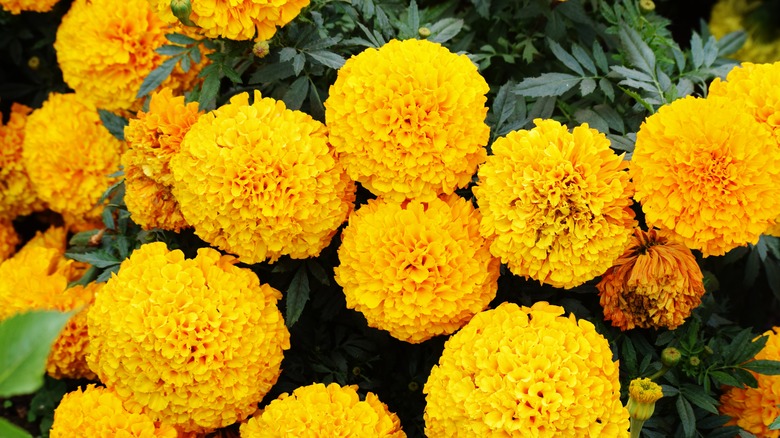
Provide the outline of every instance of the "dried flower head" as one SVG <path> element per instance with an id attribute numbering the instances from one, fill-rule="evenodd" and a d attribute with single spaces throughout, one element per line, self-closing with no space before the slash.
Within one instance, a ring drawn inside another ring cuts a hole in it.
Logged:
<path id="1" fill-rule="evenodd" d="M 363 401 L 357 393 L 357 385 L 343 387 L 335 383 L 327 385 L 317 383 L 295 389 L 291 395 L 287 393 L 282 394 L 246 423 L 241 426 L 241 438 L 280 437 L 297 437 L 304 438 L 327 437 L 350 437 L 405 438 L 398 416 L 388 410 L 387 406 L 379 400 L 375 394 L 369 392 Z"/>
<path id="2" fill-rule="evenodd" d="M 581 436 L 628 437 L 629 415 L 621 403 L 617 363 L 613 361 L 609 343 L 588 320 L 563 317 L 563 308 L 538 301 L 530 308 L 507 303 L 476 315 L 467 325 L 448 340 L 438 364 L 434 366 L 424 388 L 427 404 L 424 415 L 426 436 L 431 438 L 461 436 L 536 436 L 540 437 Z"/>
<path id="3" fill-rule="evenodd" d="M 161 241 L 142 246 L 121 264 L 119 272 L 107 282 L 89 310 L 88 319 L 90 341 L 88 363 L 106 386 L 114 390 L 129 411 L 146 413 L 151 417 L 173 425 L 182 432 L 207 432 L 247 418 L 279 377 L 283 351 L 289 348 L 289 334 L 276 304 L 282 293 L 262 283 L 251 270 L 237 267 L 233 256 L 222 256 L 212 248 L 200 248 L 195 259 L 186 259 L 180 250 L 169 251 Z"/>
<path id="4" fill-rule="evenodd" d="M 355 187 L 338 161 L 329 143 L 325 126 L 305 113 L 286 109 L 284 103 L 271 98 L 262 98 L 259 92 L 255 91 L 253 104 L 249 104 L 249 93 L 234 95 L 228 104 L 201 116 L 184 137 L 180 153 L 171 159 L 170 166 L 175 178 L 174 193 L 186 221 L 194 227 L 197 235 L 211 244 L 236 255 L 245 263 L 256 263 L 269 259 L 272 263 L 284 254 L 294 258 L 305 258 L 318 255 L 328 244 L 353 207 Z"/>
<path id="5" fill-rule="evenodd" d="M 689 248 L 701 250 L 704 256 L 721 255 L 736 247 L 757 242 L 760 235 L 772 224 L 780 209 L 780 150 L 767 126 L 759 122 L 739 102 L 720 96 L 697 98 L 689 96 L 665 105 L 643 122 L 638 133 L 630 170 L 636 189 L 635 199 L 641 202 L 648 226 L 669 231 L 668 238 L 682 243 Z"/>
<path id="6" fill-rule="evenodd" d="M 2 124 L 2 114 L 0 114 L 0 187 L 4 187 L 0 192 L 0 219 L 12 220 L 19 216 L 26 215 L 36 210 L 42 209 L 43 205 L 38 198 L 33 185 L 24 166 L 22 155 L 25 129 L 27 118 L 32 109 L 24 105 L 13 103 L 7 124 Z"/>
<path id="7" fill-rule="evenodd" d="M 505 263 L 514 274 L 532 278 L 555 287 L 570 288 L 590 280 L 606 271 L 620 255 L 628 242 L 635 222 L 631 204 L 632 188 L 623 158 L 613 152 L 606 136 L 584 124 L 571 131 L 557 121 L 536 119 L 534 129 L 514 131 L 495 141 L 492 147 L 493 155 L 479 168 L 479 183 L 473 190 L 482 212 L 481 233 L 492 239 L 491 252 Z"/>
<path id="8" fill-rule="evenodd" d="M 485 124 L 487 83 L 467 56 L 454 54 L 440 44 L 422 40 L 411 39 L 404 41 L 393 40 L 378 49 L 369 48 L 349 59 L 339 71 L 325 104 L 327 125 L 330 131 L 330 140 L 339 154 L 351 178 L 361 183 L 373 193 L 397 201 L 413 197 L 427 202 L 440 194 L 451 194 L 455 189 L 467 186 L 480 163 L 484 162 L 487 154 L 485 147 L 489 137 L 489 127 Z"/>
<path id="9" fill-rule="evenodd" d="M 703 275 L 690 249 L 679 243 L 673 242 L 654 229 L 647 232 L 637 228 L 623 254 L 605 274 L 597 285 L 605 319 L 623 331 L 635 328 L 667 328 L 672 330 L 681 325 L 691 313 L 700 303 L 705 290 L 703 284 Z"/>
<path id="10" fill-rule="evenodd" d="M 480 213 L 467 201 L 455 194 L 426 202 L 415 200 L 399 203 L 383 199 L 372 200 L 350 216 L 349 223 L 342 235 L 342 242 L 338 252 L 340 266 L 335 268 L 335 279 L 343 287 L 348 307 L 360 311 L 366 318 L 370 326 L 389 331 L 392 336 L 408 342 L 419 343 L 437 335 L 453 333 L 467 323 L 473 315 L 485 309 L 496 293 L 500 262 L 490 254 L 487 241 L 479 233 Z"/>

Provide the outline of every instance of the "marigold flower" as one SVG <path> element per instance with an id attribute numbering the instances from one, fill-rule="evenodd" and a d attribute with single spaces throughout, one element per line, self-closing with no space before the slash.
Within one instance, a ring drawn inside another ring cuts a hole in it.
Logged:
<path id="1" fill-rule="evenodd" d="M 50 209 L 61 214 L 69 225 L 76 226 L 88 222 L 97 222 L 103 209 L 95 205 L 105 190 L 115 180 L 106 176 L 117 171 L 124 144 L 112 136 L 102 123 L 95 106 L 77 94 L 64 94 L 52 93 L 42 107 L 34 111 L 28 118 L 22 154 L 25 166 L 40 198 L 48 204 Z"/>
<path id="2" fill-rule="evenodd" d="M 297 17 L 301 10 L 309 4 L 309 0 L 279 0 L 273 1 L 237 0 L 229 2 L 221 2 L 217 0 L 199 0 L 191 2 L 190 6 L 192 11 L 189 18 L 194 23 L 202 28 L 204 34 L 211 38 L 223 37 L 234 40 L 247 40 L 254 39 L 258 41 L 272 39 L 278 27 L 282 27 Z M 179 20 L 171 13 L 171 0 L 149 0 L 152 7 L 162 19 L 169 23 L 175 23 Z"/>
<path id="3" fill-rule="evenodd" d="M 293 258 L 315 257 L 326 246 L 352 209 L 355 197 L 354 183 L 348 178 L 329 143 L 325 126 L 305 113 L 286 109 L 284 102 L 263 97 L 255 90 L 254 101 L 250 106 L 248 92 L 233 96 L 228 104 L 201 116 L 184 137 L 180 153 L 171 159 L 170 166 L 175 178 L 174 193 L 186 221 L 194 227 L 197 235 L 213 245 L 239 256 L 242 262 L 255 263 L 269 259 L 272 263 L 285 254 Z"/>
<path id="4" fill-rule="evenodd" d="M 244 420 L 256 410 L 257 405 L 279 377 L 283 351 L 289 348 L 289 334 L 276 304 L 282 293 L 262 283 L 251 270 L 234 266 L 235 257 L 222 255 L 212 248 L 200 248 L 195 259 L 185 259 L 181 250 L 169 251 L 161 241 L 142 246 L 121 264 L 119 272 L 105 284 L 88 313 L 90 343 L 87 362 L 105 385 L 115 391 L 129 411 L 147 413 L 151 417 L 170 424 L 183 432 L 206 432 Z"/>
<path id="5" fill-rule="evenodd" d="M 467 201 L 454 194 L 427 202 L 413 201 L 398 203 L 383 199 L 370 201 L 350 216 L 349 223 L 342 235 L 342 243 L 338 251 L 340 266 L 335 268 L 335 279 L 343 287 L 348 307 L 360 311 L 366 318 L 370 326 L 389 331 L 392 336 L 411 343 L 419 343 L 437 335 L 453 333 L 467 323 L 473 315 L 485 309 L 496 294 L 500 262 L 489 253 L 488 241 L 479 234 L 480 213 Z"/>
<path id="6" fill-rule="evenodd" d="M 58 30 L 54 45 L 65 82 L 78 93 L 88 97 L 99 108 L 113 111 L 130 109 L 138 105 L 136 96 L 144 79 L 170 57 L 155 52 L 160 47 L 169 43 L 164 34 L 179 31 L 178 27 L 168 25 L 153 12 L 147 0 L 75 0 L 63 18 Z M 198 73 L 206 63 L 206 58 L 185 73 L 178 65 L 162 85 L 177 90 L 187 89 L 192 86 Z"/>
<path id="7" fill-rule="evenodd" d="M 24 11 L 41 12 L 49 12 L 59 0 L 0 0 L 0 7 L 6 11 L 10 12 L 12 14 L 17 15 Z"/>
<path id="8" fill-rule="evenodd" d="M 19 237 L 11 220 L 0 220 L 0 263 L 10 257 L 16 252 L 16 248 L 20 241 Z"/>
<path id="9" fill-rule="evenodd" d="M 650 418 L 654 411 L 655 404 L 663 395 L 661 386 L 655 383 L 650 378 L 638 378 L 631 381 L 629 387 L 629 399 L 627 407 L 631 417 L 639 421 L 644 421 Z"/>
<path id="10" fill-rule="evenodd" d="M 4 187 L 0 192 L 0 219 L 14 220 L 17 216 L 22 216 L 43 208 L 43 205 L 38 198 L 23 163 L 22 154 L 25 128 L 28 114 L 33 110 L 28 107 L 14 102 L 7 124 L 3 125 L 2 120 L 2 114 L 0 114 L 0 187 Z"/>
<path id="11" fill-rule="evenodd" d="M 592 279 L 607 270 L 620 255 L 628 242 L 635 222 L 633 212 L 630 208 L 633 189 L 630 183 L 625 161 L 611 150 L 609 140 L 602 134 L 584 124 L 570 131 L 555 120 L 535 119 L 535 129 L 515 131 L 495 141 L 492 147 L 493 154 L 479 169 L 479 182 L 473 191 L 483 215 L 480 229 L 483 235 L 492 239 L 490 251 L 505 263 L 514 274 L 532 278 L 556 287 L 571 288 Z"/>
<path id="12" fill-rule="evenodd" d="M 84 378 L 93 380 L 97 377 L 88 366 L 86 359 L 87 348 L 89 341 L 87 326 L 87 319 L 88 305 L 93 301 L 95 293 L 97 293 L 104 283 L 90 282 L 87 286 L 77 285 L 65 290 L 59 300 L 64 301 L 58 306 L 62 312 L 82 308 L 79 312 L 70 318 L 53 344 L 47 361 L 46 370 L 51 377 L 58 379 L 66 378 L 73 379 L 79 379 Z"/>
<path id="13" fill-rule="evenodd" d="M 317 383 L 295 389 L 292 394 L 284 393 L 272 402 L 240 428 L 241 438 L 280 437 L 373 437 L 382 438 L 386 437 L 405 438 L 405 434 L 401 429 L 400 420 L 395 413 L 390 412 L 385 404 L 381 402 L 375 394 L 369 392 L 361 402 L 356 385 L 342 387 L 334 382 L 328 385 Z"/>
<path id="14" fill-rule="evenodd" d="M 600 303 L 604 310 L 605 319 L 623 331 L 635 328 L 658 328 L 665 327 L 672 330 L 682 324 L 691 313 L 701 302 L 701 298 L 705 291 L 703 284 L 703 275 L 690 249 L 679 243 L 673 242 L 655 230 L 646 231 L 636 228 L 627 248 L 612 268 L 607 271 L 596 286 L 599 291 Z"/>
<path id="15" fill-rule="evenodd" d="M 760 63 L 765 62 L 772 62 L 780 60 L 780 39 L 765 41 L 757 35 L 757 30 L 746 21 L 749 14 L 762 5 L 762 0 L 719 0 L 713 5 L 710 13 L 709 30 L 718 39 L 732 32 L 744 30 L 747 34 L 747 38 L 740 50 L 728 56 L 735 59 Z"/>
<path id="16" fill-rule="evenodd" d="M 54 412 L 54 419 L 50 434 L 50 438 L 68 438 L 76 436 L 93 437 L 106 437 L 113 436 L 147 438 L 177 438 L 177 431 L 169 425 L 156 423 L 152 417 L 143 413 L 132 412 L 124 407 L 120 398 L 112 390 L 90 384 L 83 390 L 79 388 L 65 395 Z"/>
<path id="17" fill-rule="evenodd" d="M 361 183 L 374 194 L 398 201 L 408 198 L 417 198 L 428 202 L 440 194 L 451 194 L 455 189 L 467 186 L 479 164 L 485 161 L 487 154 L 485 147 L 489 138 L 489 127 L 485 124 L 487 83 L 467 56 L 454 54 L 440 44 L 422 40 L 411 39 L 404 41 L 393 40 L 378 49 L 370 48 L 349 59 L 339 71 L 325 104 L 327 125 L 330 131 L 330 140 L 339 154 L 351 178 Z"/>
<path id="18" fill-rule="evenodd" d="M 438 364 L 434 366 L 424 388 L 427 404 L 424 415 L 426 436 L 431 438 L 461 436 L 536 436 L 540 437 L 583 436 L 628 437 L 629 419 L 628 410 L 621 404 L 617 362 L 613 362 L 608 341 L 596 331 L 594 325 L 586 320 L 563 316 L 563 308 L 538 301 L 530 308 L 504 302 L 495 309 L 479 313 L 463 328 L 447 341 Z"/>
<path id="19" fill-rule="evenodd" d="M 752 373 L 757 380 L 758 384 L 756 388 L 747 387 L 745 388 L 731 387 L 721 396 L 719 410 L 721 414 L 732 417 L 731 421 L 726 425 L 738 425 L 743 429 L 757 436 L 767 438 L 780 438 L 780 430 L 770 430 L 769 426 L 780 414 L 780 376 L 767 375 Z M 780 327 L 775 327 L 765 333 L 769 338 L 764 348 L 755 356 L 755 360 L 780 360 Z"/>
<path id="20" fill-rule="evenodd" d="M 655 227 L 669 232 L 668 238 L 682 243 L 689 248 L 701 250 L 704 256 L 721 255 L 736 247 L 756 242 L 780 212 L 780 149 L 766 126 L 756 121 L 743 106 L 731 99 L 719 96 L 711 96 L 705 99 L 688 96 L 665 105 L 643 122 L 638 133 L 630 170 L 636 189 L 635 199 L 641 202 L 648 227 Z"/>

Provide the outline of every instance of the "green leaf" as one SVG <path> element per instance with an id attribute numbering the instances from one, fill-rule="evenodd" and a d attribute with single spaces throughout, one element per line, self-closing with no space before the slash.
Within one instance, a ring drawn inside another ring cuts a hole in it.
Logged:
<path id="1" fill-rule="evenodd" d="M 308 55 L 319 63 L 328 67 L 338 70 L 346 61 L 342 56 L 330 51 L 322 50 L 317 50 L 308 52 L 307 51 L 307 56 Z"/>
<path id="2" fill-rule="evenodd" d="M 103 124 L 110 133 L 116 138 L 121 141 L 125 141 L 124 134 L 124 129 L 128 124 L 128 120 L 109 111 L 102 109 L 98 109 L 99 116 Z"/>
<path id="3" fill-rule="evenodd" d="M 747 33 L 742 30 L 726 34 L 717 41 L 720 56 L 732 54 L 742 47 L 747 39 Z"/>
<path id="4" fill-rule="evenodd" d="M 515 88 L 514 93 L 527 97 L 560 96 L 572 88 L 580 82 L 581 78 L 570 74 L 553 72 L 541 74 L 541 76 L 523 79 Z"/>
<path id="5" fill-rule="evenodd" d="M 15 425 L 10 422 L 4 418 L 0 417 L 0 436 L 4 438 L 32 438 L 32 435 Z"/>
<path id="6" fill-rule="evenodd" d="M 309 84 L 309 79 L 305 76 L 301 76 L 294 81 L 284 95 L 282 99 L 289 110 L 299 110 L 301 107 L 308 92 Z"/>
<path id="7" fill-rule="evenodd" d="M 592 52 L 594 60 L 598 67 L 605 73 L 609 71 L 608 61 L 602 47 L 598 42 L 594 40 L 593 45 Z"/>
<path id="8" fill-rule="evenodd" d="M 701 37 L 695 32 L 693 32 L 690 42 L 691 48 L 691 52 L 692 62 L 694 70 L 699 68 L 703 65 L 704 61 L 704 54 L 703 43 Z"/>
<path id="9" fill-rule="evenodd" d="M 574 56 L 581 66 L 585 68 L 590 74 L 595 75 L 598 73 L 595 65 L 585 50 L 581 46 L 574 44 L 571 49 Z"/>
<path id="10" fill-rule="evenodd" d="M 175 44 L 185 45 L 189 45 L 197 43 L 198 41 L 192 38 L 182 34 L 176 33 L 164 35 L 168 40 Z"/>
<path id="11" fill-rule="evenodd" d="M 0 397 L 8 397 L 31 393 L 39 389 L 43 384 L 46 362 L 52 345 L 68 320 L 74 312 L 44 311 L 34 311 L 15 315 L 0 323 Z"/>
<path id="12" fill-rule="evenodd" d="M 291 62 L 279 62 L 265 65 L 257 69 L 252 75 L 249 80 L 250 84 L 267 83 L 293 76 L 295 73 Z"/>
<path id="13" fill-rule="evenodd" d="M 306 270 L 302 264 L 294 276 L 287 291 L 286 298 L 286 325 L 291 328 L 299 318 L 306 304 L 310 297 L 310 289 L 308 277 Z"/>
<path id="14" fill-rule="evenodd" d="M 160 54 L 166 56 L 174 56 L 179 55 L 189 50 L 187 49 L 189 48 L 178 45 L 169 45 L 165 44 L 154 51 Z"/>
<path id="15" fill-rule="evenodd" d="M 686 438 L 693 437 L 696 430 L 696 419 L 691 404 L 682 396 L 677 396 L 676 406 L 677 412 L 680 418 Z"/>
<path id="16" fill-rule="evenodd" d="M 140 98 L 145 96 L 158 87 L 169 77 L 174 68 L 177 63 L 179 58 L 178 57 L 169 59 L 164 62 L 147 76 L 142 83 L 140 88 L 135 98 Z"/>
<path id="17" fill-rule="evenodd" d="M 780 429 L 780 416 L 779 416 L 773 420 L 773 421 L 769 426 L 769 430 L 776 430 Z M 778 406 L 779 408 L 780 406 L 780 405 Z"/>
<path id="18" fill-rule="evenodd" d="M 118 264 L 122 261 L 116 259 L 115 257 L 109 254 L 105 250 L 101 249 L 99 250 L 87 253 L 78 253 L 66 252 L 65 256 L 74 260 L 90 264 L 98 268 L 107 268 Z"/>
<path id="19" fill-rule="evenodd" d="M 293 57 L 292 62 L 293 67 L 296 77 L 298 74 L 299 76 L 302 71 L 305 65 L 305 55 L 301 53 L 298 53 Z"/>
<path id="20" fill-rule="evenodd" d="M 327 273 L 320 263 L 318 263 L 316 259 L 307 259 L 306 265 L 309 271 L 319 283 L 326 286 L 330 285 L 330 281 Z"/>
<path id="21" fill-rule="evenodd" d="M 632 65 L 638 68 L 644 72 L 652 76 L 655 74 L 656 57 L 653 51 L 636 30 L 625 24 L 621 26 L 618 34 L 621 44 L 626 51 L 628 58 Z"/>
<path id="22" fill-rule="evenodd" d="M 445 18 L 437 22 L 430 27 L 431 36 L 427 39 L 434 42 L 443 43 L 453 38 L 462 30 L 464 23 L 462 19 L 450 18 Z"/>
<path id="23" fill-rule="evenodd" d="M 718 383 L 721 384 L 741 388 L 745 386 L 735 378 L 729 374 L 721 371 L 713 371 L 708 374 Z"/>
<path id="24" fill-rule="evenodd" d="M 219 72 L 214 72 L 206 76 L 203 82 L 198 100 L 200 110 L 205 110 L 211 108 L 216 99 L 221 83 L 221 78 Z"/>
<path id="25" fill-rule="evenodd" d="M 753 371 L 759 374 L 768 375 L 780 375 L 780 361 L 770 360 L 755 360 L 746 363 L 741 366 L 744 368 Z"/>
<path id="26" fill-rule="evenodd" d="M 562 62 L 566 67 L 582 76 L 586 76 L 582 68 L 574 57 L 564 50 L 559 44 L 552 40 L 548 39 L 548 44 L 556 58 Z"/>
<path id="27" fill-rule="evenodd" d="M 410 4 L 407 10 L 407 23 L 411 32 L 417 32 L 420 26 L 419 10 L 417 4 L 415 0 L 411 0 Z"/>
<path id="28" fill-rule="evenodd" d="M 701 386 L 686 384 L 681 389 L 682 395 L 689 401 L 695 405 L 707 411 L 717 415 L 718 413 L 717 407 L 718 401 L 706 393 Z"/>

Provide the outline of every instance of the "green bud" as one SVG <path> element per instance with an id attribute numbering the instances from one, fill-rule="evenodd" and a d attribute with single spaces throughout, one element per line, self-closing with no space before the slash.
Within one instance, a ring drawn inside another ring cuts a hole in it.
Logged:
<path id="1" fill-rule="evenodd" d="M 190 20 L 190 16 L 192 12 L 192 9 L 190 0 L 171 0 L 170 5 L 173 15 L 177 17 L 182 24 L 189 26 L 197 26 Z"/>
<path id="2" fill-rule="evenodd" d="M 666 347 L 662 352 L 661 359 L 663 366 L 670 368 L 676 366 L 679 362 L 681 358 L 681 354 L 679 350 L 673 347 Z"/>
<path id="3" fill-rule="evenodd" d="M 689 364 L 694 367 L 698 367 L 701 363 L 701 361 L 698 356 L 693 356 L 689 358 Z"/>
<path id="4" fill-rule="evenodd" d="M 425 27 L 420 27 L 418 30 L 418 35 L 422 38 L 427 38 L 431 35 L 431 31 L 429 28 Z"/>

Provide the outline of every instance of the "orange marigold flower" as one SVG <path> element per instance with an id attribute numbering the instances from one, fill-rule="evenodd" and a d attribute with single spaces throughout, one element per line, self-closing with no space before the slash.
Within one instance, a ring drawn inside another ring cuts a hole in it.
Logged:
<path id="1" fill-rule="evenodd" d="M 486 160 L 487 153 L 485 147 L 489 138 L 489 127 L 485 124 L 487 83 L 467 56 L 454 54 L 442 45 L 428 41 L 412 39 L 403 41 L 393 40 L 378 49 L 370 48 L 349 59 L 339 71 L 325 104 L 327 125 L 330 131 L 330 140 L 339 154 L 351 178 L 361 183 L 373 193 L 397 201 L 407 198 L 418 198 L 422 201 L 429 201 L 441 194 L 451 194 L 454 190 L 468 185 L 478 165 Z"/>
<path id="2" fill-rule="evenodd" d="M 105 385 L 115 391 L 130 411 L 147 413 L 151 417 L 173 425 L 182 432 L 206 432 L 244 420 L 251 414 L 279 377 L 283 351 L 289 348 L 289 334 L 276 304 L 282 294 L 266 284 L 262 284 L 251 270 L 235 266 L 236 259 L 209 248 L 200 248 L 195 259 L 186 259 L 180 250 L 169 251 L 161 241 L 142 246 L 121 264 L 119 272 L 106 283 L 89 310 L 88 319 L 90 342 L 87 362 Z"/>
<path id="3" fill-rule="evenodd" d="M 41 12 L 49 12 L 59 0 L 0 0 L 0 7 L 6 11 L 10 12 L 12 14 L 17 15 L 24 11 Z"/>
<path id="4" fill-rule="evenodd" d="M 120 398 L 112 391 L 108 389 L 89 384 L 84 391 L 80 388 L 65 395 L 54 412 L 54 420 L 50 433 L 50 438 L 68 438 L 76 436 L 93 437 L 159 438 L 174 438 L 178 436 L 177 432 L 172 426 L 156 423 L 152 416 L 142 413 L 132 412 L 124 407 Z"/>
<path id="5" fill-rule="evenodd" d="M 758 384 L 756 388 L 747 387 L 745 388 L 731 387 L 721 396 L 719 410 L 721 414 L 732 417 L 728 425 L 738 425 L 743 429 L 757 436 L 764 438 L 780 438 L 780 430 L 770 430 L 769 426 L 780 414 L 780 376 L 752 373 L 757 380 Z M 763 349 L 755 356 L 755 360 L 780 360 L 780 327 L 775 327 L 763 334 L 769 336 L 767 343 Z"/>
<path id="6" fill-rule="evenodd" d="M 58 379 L 66 378 L 73 379 L 79 379 L 84 378 L 92 380 L 96 379 L 95 373 L 91 371 L 86 360 L 87 347 L 89 342 L 87 326 L 87 318 L 88 306 L 93 300 L 95 295 L 104 284 L 92 282 L 85 286 L 77 285 L 65 290 L 58 299 L 58 310 L 67 311 L 82 308 L 79 312 L 70 318 L 51 347 L 46 367 L 47 373 L 52 377 Z"/>
<path id="7" fill-rule="evenodd" d="M 272 402 L 240 428 L 241 438 L 280 437 L 298 437 L 302 438 L 327 437 L 348 437 L 405 438 L 406 434 L 401 429 L 400 420 L 396 414 L 389 411 L 386 405 L 380 401 L 376 395 L 369 392 L 362 402 L 357 391 L 357 385 L 343 387 L 335 383 L 327 385 L 316 383 L 295 389 L 292 394 L 284 393 Z"/>
<path id="8" fill-rule="evenodd" d="M 0 220 L 0 263 L 10 257 L 16 252 L 16 248 L 20 241 L 19 237 L 11 220 Z"/>
<path id="9" fill-rule="evenodd" d="M 648 227 L 653 227 L 669 231 L 668 237 L 692 249 L 699 249 L 704 256 L 721 255 L 736 247 L 757 242 L 780 211 L 780 150 L 767 127 L 753 118 L 742 104 L 721 96 L 711 96 L 705 99 L 688 96 L 665 105 L 643 122 L 638 133 L 630 170 L 636 189 L 635 199 L 641 202 Z"/>
<path id="10" fill-rule="evenodd" d="M 273 1 L 237 0 L 226 2 L 215 0 L 199 0 L 190 2 L 191 13 L 189 17 L 192 22 L 201 28 L 204 34 L 211 38 L 223 37 L 234 40 L 267 40 L 274 36 L 278 27 L 282 27 L 297 17 L 301 10 L 310 4 L 309 0 L 277 0 Z M 162 19 L 169 23 L 175 23 L 179 20 L 171 13 L 171 0 L 149 0 L 152 7 Z"/>
<path id="11" fill-rule="evenodd" d="M 99 198 L 115 179 L 106 176 L 119 169 L 120 156 L 125 144 L 113 137 L 102 123 L 95 106 L 77 94 L 64 94 L 52 93 L 42 107 L 34 111 L 28 118 L 22 154 L 25 166 L 40 198 L 48 204 L 50 209 L 61 214 L 69 225 L 76 226 L 85 223 L 98 221 L 103 208 L 96 205 Z"/>
<path id="12" fill-rule="evenodd" d="M 605 319 L 612 322 L 614 326 L 626 331 L 635 327 L 646 328 L 658 328 L 665 327 L 672 330 L 684 323 L 685 320 L 700 303 L 705 290 L 703 284 L 703 275 L 690 249 L 679 243 L 673 242 L 655 230 L 647 232 L 637 228 L 623 254 L 605 274 L 597 285 Z"/>
<path id="13" fill-rule="evenodd" d="M 584 124 L 571 131 L 557 121 L 536 119 L 534 129 L 515 131 L 495 141 L 492 147 L 493 155 L 479 168 L 479 183 L 473 190 L 483 214 L 481 233 L 492 240 L 490 251 L 505 263 L 514 274 L 531 278 L 556 287 L 571 288 L 592 279 L 607 270 L 621 254 L 629 239 L 636 220 L 630 206 L 633 191 L 622 155 L 618 156 L 610 148 L 610 142 L 604 135 Z"/>
<path id="14" fill-rule="evenodd" d="M 138 105 L 136 96 L 143 81 L 151 71 L 163 64 L 170 57 L 158 54 L 155 50 L 169 43 L 164 34 L 179 30 L 162 21 L 152 10 L 147 0 L 75 0 L 59 26 L 54 46 L 65 82 L 78 93 L 88 97 L 99 108 L 113 111 L 130 109 Z M 185 74 L 178 65 L 173 73 L 162 85 L 177 90 L 190 86 L 206 61 L 203 56 L 204 61 L 194 66 Z"/>
<path id="15" fill-rule="evenodd" d="M 126 193 L 124 199 L 128 210 L 131 214 L 132 220 L 146 230 L 156 228 L 178 232 L 182 229 L 189 226 L 182 213 L 178 202 L 172 192 L 172 187 L 155 181 L 144 174 L 142 168 L 134 164 L 135 157 L 143 155 L 137 151 L 131 149 L 122 154 L 122 164 L 124 168 Z"/>
<path id="16" fill-rule="evenodd" d="M 628 411 L 621 403 L 618 370 L 608 342 L 588 320 L 563 317 L 563 308 L 538 301 L 530 308 L 504 302 L 495 309 L 479 313 L 463 328 L 447 341 L 438 364 L 434 366 L 424 388 L 427 403 L 424 414 L 426 436 L 432 438 L 462 436 L 535 436 L 540 437 L 581 436 L 628 437 L 629 419 Z"/>
<path id="17" fill-rule="evenodd" d="M 7 219 L 12 220 L 19 216 L 26 215 L 36 210 L 44 208 L 37 196 L 33 185 L 24 166 L 22 155 L 25 129 L 28 114 L 33 110 L 28 107 L 14 102 L 11 109 L 11 113 L 7 124 L 3 125 L 2 120 L 2 114 L 0 114 L 0 187 L 4 187 L 0 192 L 0 219 Z"/>
<path id="18" fill-rule="evenodd" d="M 759 35 L 760 29 L 753 26 L 746 19 L 754 10 L 762 5 L 763 0 L 719 0 L 713 5 L 710 13 L 709 30 L 716 38 L 721 38 L 730 33 L 737 31 L 744 31 L 748 34 L 746 41 L 738 51 L 728 56 L 740 60 L 760 63 L 765 62 L 772 62 L 780 60 L 780 39 L 765 40 Z"/>
<path id="19" fill-rule="evenodd" d="M 366 318 L 370 326 L 389 331 L 392 336 L 411 343 L 419 343 L 437 335 L 451 334 L 467 323 L 473 315 L 485 309 L 496 294 L 500 262 L 489 253 L 488 241 L 479 234 L 480 213 L 468 201 L 453 194 L 426 202 L 415 200 L 399 203 L 383 199 L 370 201 L 350 216 L 349 223 L 342 235 L 342 243 L 338 251 L 340 266 L 335 268 L 335 279 L 343 287 L 348 307 L 360 311 Z"/>
<path id="20" fill-rule="evenodd" d="M 355 185 L 347 176 L 328 141 L 326 127 L 305 113 L 286 109 L 284 102 L 262 97 L 256 90 L 253 103 L 249 104 L 248 92 L 233 96 L 228 104 L 201 116 L 185 136 L 180 153 L 171 159 L 170 164 L 175 180 L 173 193 L 180 204 L 184 217 L 195 229 L 195 233 L 209 243 L 239 256 L 242 262 L 255 263 L 268 259 L 274 263 L 282 254 L 298 259 L 316 256 L 326 246 L 352 209 L 355 197 Z"/>

